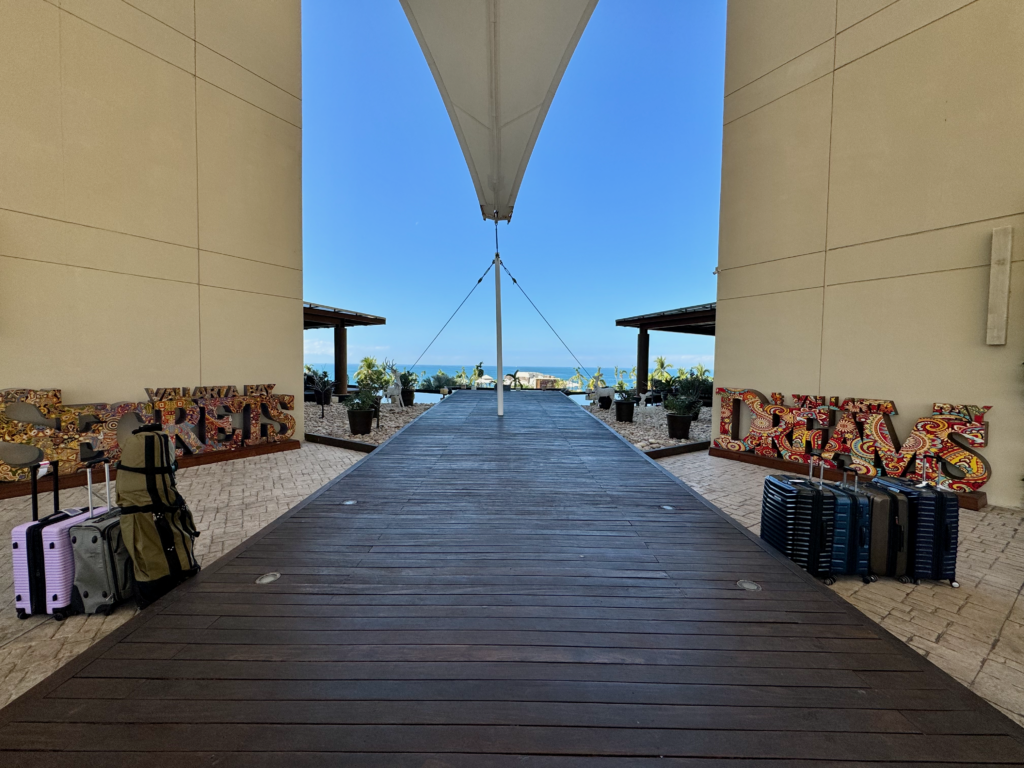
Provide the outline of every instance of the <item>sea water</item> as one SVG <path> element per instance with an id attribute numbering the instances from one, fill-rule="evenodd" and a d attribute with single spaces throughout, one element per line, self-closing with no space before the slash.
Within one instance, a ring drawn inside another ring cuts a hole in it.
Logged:
<path id="1" fill-rule="evenodd" d="M 568 381 L 576 372 L 575 367 L 532 365 L 504 365 L 505 375 L 513 374 L 517 370 L 543 373 L 552 377 Z M 395 364 L 399 371 L 409 368 L 422 378 L 436 375 L 439 370 L 454 378 L 461 372 L 463 366 L 449 365 L 421 364 L 412 369 L 409 365 Z M 334 363 L 311 363 L 312 367 L 320 371 L 326 370 L 332 381 L 335 376 Z M 441 399 L 439 395 L 417 393 L 416 402 L 427 403 L 436 402 Z M 615 385 L 614 368 L 602 368 L 602 373 L 607 386 Z M 355 382 L 355 372 L 360 368 L 359 364 L 350 362 L 347 367 L 350 384 Z M 485 374 L 497 380 L 497 367 L 493 365 L 482 365 Z M 470 364 L 465 366 L 467 376 L 471 375 L 475 364 Z M 585 378 L 584 387 L 589 379 L 586 371 L 581 369 L 581 373 Z M 574 396 L 573 399 L 583 403 L 583 396 Z M 596 368 L 588 368 L 589 374 L 594 375 Z"/>

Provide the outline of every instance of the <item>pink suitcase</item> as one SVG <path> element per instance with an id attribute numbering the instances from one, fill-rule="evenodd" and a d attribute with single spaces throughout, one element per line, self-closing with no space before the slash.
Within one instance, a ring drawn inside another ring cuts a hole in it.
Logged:
<path id="1" fill-rule="evenodd" d="M 15 602 L 18 618 L 23 619 L 32 614 L 50 613 L 59 621 L 70 615 L 71 598 L 74 581 L 74 557 L 69 532 L 71 527 L 106 511 L 106 507 L 92 508 L 91 467 L 89 471 L 89 507 L 59 510 L 58 462 L 44 462 L 31 468 L 33 521 L 15 527 L 11 533 L 14 576 Z M 54 513 L 39 519 L 37 477 L 46 470 L 53 474 Z"/>

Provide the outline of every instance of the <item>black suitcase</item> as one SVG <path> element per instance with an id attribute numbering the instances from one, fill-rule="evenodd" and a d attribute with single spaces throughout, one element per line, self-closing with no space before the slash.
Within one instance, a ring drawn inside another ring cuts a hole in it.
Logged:
<path id="1" fill-rule="evenodd" d="M 911 581 L 907 575 L 909 556 L 909 501 L 905 494 L 871 483 L 860 486 L 863 492 L 871 496 L 871 518 L 870 571 L 873 576 L 887 576 L 894 577 L 905 583 Z"/>
<path id="2" fill-rule="evenodd" d="M 802 478 L 774 474 L 765 478 L 760 537 L 813 575 L 831 579 L 831 568 L 835 505 L 835 495 L 832 490 Z"/>
<path id="3" fill-rule="evenodd" d="M 937 488 L 926 483 L 919 483 L 893 478 L 883 477 L 874 479 L 874 483 L 888 490 L 900 492 L 907 497 L 909 504 L 910 538 L 908 574 L 918 585 L 923 579 L 948 580 L 954 588 L 959 587 L 956 577 L 959 511 L 958 497 L 955 493 Z"/>

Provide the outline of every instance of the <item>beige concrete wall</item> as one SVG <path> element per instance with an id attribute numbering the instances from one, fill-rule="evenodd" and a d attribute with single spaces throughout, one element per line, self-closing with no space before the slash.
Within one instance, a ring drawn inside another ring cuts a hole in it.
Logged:
<path id="1" fill-rule="evenodd" d="M 994 468 L 986 490 L 992 503 L 1021 507 L 1024 491 L 1024 195 L 1024 2 L 1009 0 L 729 0 L 715 377 L 717 385 L 806 394 L 892 398 L 901 412 L 894 421 L 901 436 L 937 401 L 991 405 L 989 446 L 981 451 Z M 1015 228 L 1007 345 L 985 345 L 991 232 L 1002 225 Z"/>
<path id="2" fill-rule="evenodd" d="M 301 402 L 302 329 L 301 152 L 301 52 L 300 0 L 0 0 L 0 387 L 62 388 L 66 403 L 145 399 L 144 387 L 272 383 Z M 301 406 L 295 414 L 302 435 Z"/>

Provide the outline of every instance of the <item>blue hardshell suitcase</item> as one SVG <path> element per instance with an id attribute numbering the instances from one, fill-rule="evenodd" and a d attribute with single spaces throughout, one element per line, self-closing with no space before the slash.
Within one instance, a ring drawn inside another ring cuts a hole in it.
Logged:
<path id="1" fill-rule="evenodd" d="M 831 488 L 823 487 L 802 478 L 780 475 L 765 477 L 760 537 L 813 575 L 831 579 L 833 533 L 836 495 Z"/>
<path id="2" fill-rule="evenodd" d="M 836 496 L 834 519 L 834 527 L 831 569 L 832 575 L 860 575 L 865 583 L 872 581 L 869 565 L 871 534 L 871 498 L 858 490 L 833 484 L 829 486 Z"/>
<path id="3" fill-rule="evenodd" d="M 956 569 L 959 515 L 959 502 L 956 494 L 927 484 L 887 477 L 874 479 L 875 484 L 892 491 L 897 491 L 905 495 L 909 502 L 910 540 L 908 574 L 917 584 L 923 579 L 948 580 L 954 588 L 959 586 L 956 580 Z"/>

